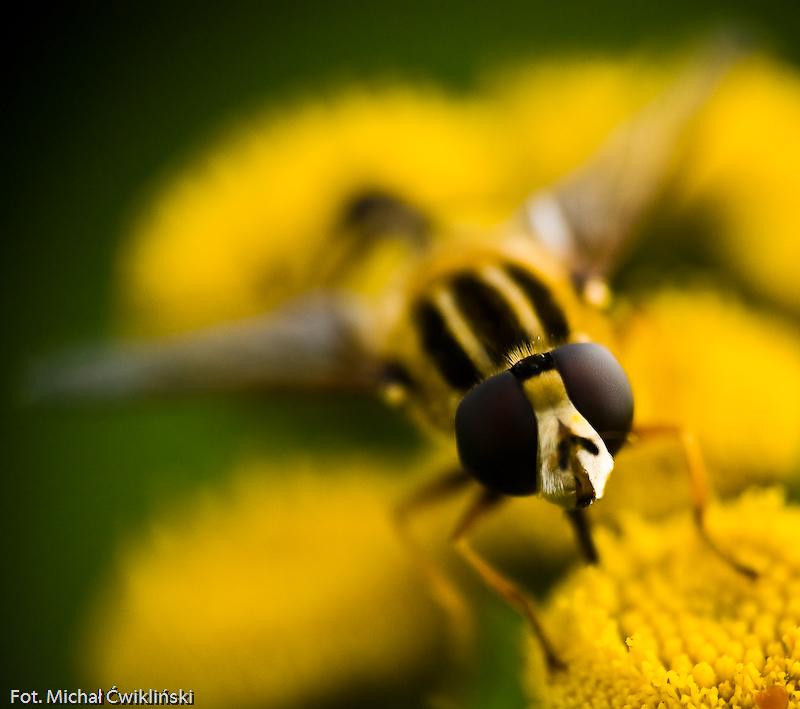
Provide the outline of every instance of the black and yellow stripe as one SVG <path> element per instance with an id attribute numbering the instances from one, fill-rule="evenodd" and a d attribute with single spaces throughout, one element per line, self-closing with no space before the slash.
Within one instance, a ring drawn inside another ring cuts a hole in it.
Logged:
<path id="1" fill-rule="evenodd" d="M 566 315 L 547 285 L 532 272 L 515 263 L 503 262 L 470 269 L 461 269 L 444 277 L 413 304 L 412 318 L 422 350 L 446 383 L 458 391 L 466 391 L 505 363 L 509 353 L 534 341 L 555 345 L 567 341 L 570 331 Z"/>
<path id="2" fill-rule="evenodd" d="M 524 344 L 529 339 L 512 305 L 497 288 L 487 283 L 477 274 L 466 272 L 457 275 L 451 280 L 450 285 L 457 307 L 480 343 L 492 363 L 496 366 L 504 362 L 506 353 Z"/>
<path id="3" fill-rule="evenodd" d="M 524 293 L 535 310 L 542 326 L 542 334 L 552 343 L 562 343 L 567 341 L 570 331 L 564 311 L 555 300 L 550 289 L 530 271 L 525 269 L 518 265 L 509 263 L 504 266 L 505 271 Z"/>
<path id="4" fill-rule="evenodd" d="M 437 368 L 443 379 L 452 387 L 459 390 L 468 390 L 481 379 L 480 372 L 452 333 L 450 327 L 439 309 L 429 300 L 425 299 L 417 303 L 414 308 L 413 318 L 424 351 Z"/>

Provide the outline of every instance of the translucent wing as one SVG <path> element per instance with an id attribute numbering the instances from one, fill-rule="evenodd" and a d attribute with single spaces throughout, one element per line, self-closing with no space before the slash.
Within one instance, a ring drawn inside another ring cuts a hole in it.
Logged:
<path id="1" fill-rule="evenodd" d="M 76 353 L 43 363 L 33 369 L 29 389 L 30 398 L 36 401 L 102 400 L 166 394 L 314 389 L 353 390 L 373 388 L 378 380 L 380 368 L 370 336 L 369 313 L 359 302 L 332 295 L 320 294 L 295 301 L 265 316 L 160 341 Z"/>
<path id="2" fill-rule="evenodd" d="M 33 401 L 103 400 L 178 394 L 248 392 L 284 390 L 375 390 L 381 382 L 384 369 L 378 357 L 376 309 L 345 293 L 337 287 L 380 241 L 395 237 L 407 239 L 415 250 L 424 250 L 430 233 L 426 216 L 394 197 L 375 191 L 360 196 L 345 210 L 344 217 L 325 254 L 315 259 L 317 285 L 327 289 L 295 300 L 263 316 L 237 323 L 229 323 L 170 339 L 78 352 L 46 361 L 33 369 L 26 395 Z"/>
<path id="3" fill-rule="evenodd" d="M 523 205 L 522 218 L 525 226 L 549 249 L 569 265 L 581 285 L 602 281 L 611 274 L 641 218 L 657 197 L 665 182 L 679 142 L 692 119 L 710 96 L 731 65 L 742 55 L 742 44 L 730 37 L 715 45 L 681 78 L 653 102 L 615 132 L 590 161 L 550 189 L 535 194 Z"/>

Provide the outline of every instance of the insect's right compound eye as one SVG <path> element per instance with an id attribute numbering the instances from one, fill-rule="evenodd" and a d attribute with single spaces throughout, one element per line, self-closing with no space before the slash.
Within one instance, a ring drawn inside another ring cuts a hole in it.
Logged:
<path id="1" fill-rule="evenodd" d="M 614 455 L 622 446 L 631 428 L 634 408 L 632 389 L 625 372 L 611 353 L 605 347 L 592 343 L 572 343 L 556 348 L 552 353 L 570 399 L 575 407 L 587 420 L 604 441 L 610 454 Z"/>
<path id="2" fill-rule="evenodd" d="M 487 488 L 505 495 L 528 495 L 537 491 L 537 476 L 538 435 L 536 419 L 531 405 L 525 396 L 518 380 L 509 370 L 491 377 L 471 389 L 462 400 L 455 414 L 455 435 L 460 461 L 467 471 Z"/>

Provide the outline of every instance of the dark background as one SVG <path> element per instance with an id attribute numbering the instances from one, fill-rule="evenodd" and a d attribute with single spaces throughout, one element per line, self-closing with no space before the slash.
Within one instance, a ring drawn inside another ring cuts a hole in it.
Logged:
<path id="1" fill-rule="evenodd" d="M 116 544 L 145 521 L 160 501 L 223 478 L 245 449 L 275 456 L 309 444 L 305 432 L 314 430 L 314 446 L 328 456 L 356 441 L 356 426 L 333 413 L 343 405 L 358 424 L 362 444 L 401 452 L 415 436 L 393 416 L 364 401 L 190 402 L 78 411 L 34 410 L 19 403 L 21 373 L 31 357 L 73 342 L 98 339 L 114 330 L 114 256 L 129 219 L 162 179 L 241 116 L 264 105 L 351 80 L 379 77 L 424 78 L 464 91 L 487 69 L 566 50 L 627 49 L 654 43 L 669 46 L 724 25 L 742 28 L 786 60 L 800 62 L 799 23 L 789 3 L 560 3 L 521 1 L 510 3 L 405 2 L 397 5 L 343 2 L 101 4 L 53 10 L 42 4 L 3 22 L 5 61 L 2 236 L 2 482 L 3 687 L 77 687 L 80 681 L 74 650 L 83 617 L 101 573 L 108 568 Z M 519 702 L 519 689 L 493 690 L 515 659 L 501 654 L 487 657 L 484 673 L 493 680 L 476 688 L 476 707 L 502 698 L 504 706 Z"/>

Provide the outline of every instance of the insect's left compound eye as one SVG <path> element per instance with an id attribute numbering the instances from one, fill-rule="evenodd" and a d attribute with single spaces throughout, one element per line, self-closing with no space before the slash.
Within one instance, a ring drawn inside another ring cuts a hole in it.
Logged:
<path id="1" fill-rule="evenodd" d="M 510 370 L 493 376 L 474 387 L 465 395 L 456 412 L 455 421 L 456 440 L 460 460 L 465 469 L 487 488 L 505 495 L 528 495 L 537 491 L 538 432 L 536 419 L 531 405 L 523 393 L 520 383 Z"/>
<path id="2" fill-rule="evenodd" d="M 615 358 L 605 347 L 592 343 L 573 343 L 556 348 L 552 354 L 568 395 L 574 406 L 602 438 L 610 454 L 614 455 L 622 446 L 631 428 L 633 416 L 633 397 L 631 387 L 625 372 Z"/>

